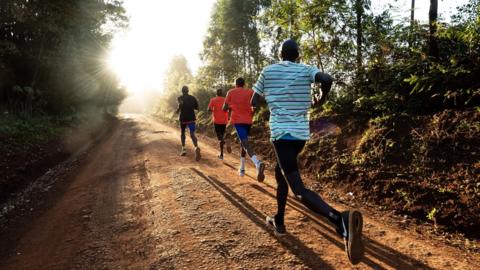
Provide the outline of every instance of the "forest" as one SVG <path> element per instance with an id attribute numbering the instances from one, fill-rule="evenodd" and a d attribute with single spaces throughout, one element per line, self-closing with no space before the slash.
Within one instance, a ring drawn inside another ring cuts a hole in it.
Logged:
<path id="1" fill-rule="evenodd" d="M 118 28 L 125 27 L 127 21 L 120 1 L 110 1 L 106 2 L 93 0 L 79 2 L 63 1 L 21 1 L 5 0 L 0 3 L 0 74 L 1 104 L 9 113 L 26 115 L 39 114 L 61 114 L 78 112 L 85 106 L 105 109 L 116 106 L 122 101 L 124 94 L 118 84 L 114 74 L 106 68 L 104 55 L 107 53 L 112 36 Z"/>

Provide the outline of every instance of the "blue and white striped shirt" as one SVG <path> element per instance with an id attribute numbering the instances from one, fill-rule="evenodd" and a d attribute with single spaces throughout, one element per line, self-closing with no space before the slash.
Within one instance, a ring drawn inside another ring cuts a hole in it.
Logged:
<path id="1" fill-rule="evenodd" d="M 268 66 L 263 70 L 253 88 L 254 91 L 265 98 L 270 111 L 270 120 L 271 140 L 277 140 L 285 136 L 289 137 L 288 135 L 300 140 L 307 140 L 310 138 L 309 119 L 308 112 L 311 106 L 311 84 L 315 82 L 315 75 L 320 71 L 315 67 L 283 60 L 282 62 Z"/>

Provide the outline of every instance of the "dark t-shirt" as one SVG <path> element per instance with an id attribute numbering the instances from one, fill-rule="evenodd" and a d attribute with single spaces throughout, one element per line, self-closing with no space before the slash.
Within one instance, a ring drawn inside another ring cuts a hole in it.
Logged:
<path id="1" fill-rule="evenodd" d="M 195 97 L 192 96 L 187 94 L 188 95 L 183 95 L 179 97 L 178 96 L 178 101 L 180 110 L 180 114 L 179 118 L 180 122 L 188 122 L 195 121 L 196 119 L 194 110 L 198 110 L 198 103 Z"/>

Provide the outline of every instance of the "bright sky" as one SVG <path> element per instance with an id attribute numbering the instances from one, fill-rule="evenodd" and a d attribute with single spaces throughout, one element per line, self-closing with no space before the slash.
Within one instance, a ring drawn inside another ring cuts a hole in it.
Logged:
<path id="1" fill-rule="evenodd" d="M 183 54 L 187 59 L 193 72 L 200 66 L 199 54 L 202 48 L 204 36 L 207 30 L 212 8 L 215 0 L 125 0 L 124 6 L 130 19 L 130 27 L 126 33 L 116 36 L 113 43 L 113 49 L 110 61 L 124 85 L 126 85 L 130 92 L 136 92 L 146 90 L 161 90 L 165 72 L 172 57 L 177 54 Z"/>
<path id="2" fill-rule="evenodd" d="M 126 33 L 119 34 L 114 38 L 112 54 L 109 61 L 119 76 L 122 82 L 128 89 L 132 93 L 162 89 L 164 75 L 172 56 L 182 53 L 187 59 L 194 74 L 201 64 L 199 56 L 203 45 L 203 40 L 207 30 L 212 8 L 216 0 L 124 0 L 127 14 L 130 18 L 130 26 Z M 411 0 L 371 0 L 374 11 L 380 12 L 387 8 L 389 3 L 393 4 L 392 12 L 398 20 L 409 16 Z M 439 0 L 439 12 L 441 17 L 448 19 L 457 6 L 465 4 L 469 0 Z M 416 18 L 422 22 L 428 19 L 429 0 L 416 0 Z"/>
<path id="3" fill-rule="evenodd" d="M 392 13 L 396 19 L 410 18 L 411 0 L 371 0 L 373 9 L 377 12 L 381 12 L 388 8 L 389 4 L 393 5 Z M 439 17 L 445 20 L 449 21 L 451 15 L 456 13 L 456 7 L 466 4 L 470 0 L 439 0 L 438 6 L 439 10 Z M 430 2 L 430 0 L 416 0 L 415 3 L 416 6 L 415 11 L 415 18 L 421 22 L 428 22 L 428 17 Z"/>

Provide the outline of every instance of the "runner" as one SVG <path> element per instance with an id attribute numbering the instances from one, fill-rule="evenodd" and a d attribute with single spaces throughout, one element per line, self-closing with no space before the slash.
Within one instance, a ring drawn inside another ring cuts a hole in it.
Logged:
<path id="1" fill-rule="evenodd" d="M 182 86 L 182 96 L 178 97 L 178 108 L 176 112 L 179 113 L 179 118 L 181 130 L 181 141 L 182 147 L 180 156 L 186 156 L 185 141 L 186 137 L 185 132 L 186 128 L 188 127 L 193 144 L 195 147 L 195 158 L 198 162 L 201 158 L 200 149 L 198 146 L 198 141 L 195 135 L 196 124 L 195 121 L 196 121 L 195 110 L 198 110 L 198 103 L 195 97 L 188 94 L 189 90 L 187 86 Z"/>
<path id="2" fill-rule="evenodd" d="M 208 110 L 213 113 L 212 114 L 215 132 L 218 140 L 219 140 L 220 151 L 220 155 L 217 157 L 221 160 L 223 160 L 224 155 L 225 136 L 226 128 L 228 121 L 228 112 L 223 111 L 223 106 L 225 99 L 223 96 L 223 89 L 217 89 L 217 96 L 211 99 L 208 106 Z M 229 143 L 227 142 L 227 152 L 232 152 Z"/>
<path id="3" fill-rule="evenodd" d="M 245 157 L 247 153 L 255 165 L 257 170 L 257 179 L 259 182 L 263 182 L 265 178 L 264 172 L 265 164 L 258 159 L 248 141 L 249 132 L 252 124 L 253 110 L 250 101 L 253 95 L 253 90 L 244 88 L 245 82 L 243 78 L 238 78 L 236 81 L 236 87 L 228 91 L 223 108 L 226 111 L 231 110 L 231 124 L 233 124 L 236 130 L 237 135 L 241 143 L 241 152 L 239 173 L 240 177 L 245 175 Z"/>
<path id="4" fill-rule="evenodd" d="M 331 207 L 316 193 L 305 187 L 301 178 L 297 162 L 297 158 L 310 136 L 308 114 L 311 104 L 311 83 L 321 83 L 322 96 L 319 102 L 324 103 L 333 81 L 330 75 L 320 72 L 316 67 L 295 63 L 299 56 L 298 46 L 294 40 L 288 40 L 283 43 L 281 51 L 282 62 L 268 66 L 263 70 L 257 82 L 253 88 L 255 93 L 252 99 L 252 107 L 256 106 L 261 96 L 265 97 L 270 113 L 270 121 L 271 139 L 277 159 L 277 164 L 275 168 L 275 176 L 277 183 L 277 214 L 272 217 L 267 217 L 267 223 L 272 226 L 278 236 L 286 233 L 284 222 L 285 209 L 289 186 L 300 201 L 312 211 L 325 217 L 335 226 L 336 230 L 345 240 L 345 247 L 349 260 L 354 264 L 358 263 L 363 256 L 362 229 L 363 218 L 359 211 L 346 211 L 341 213 Z"/>

